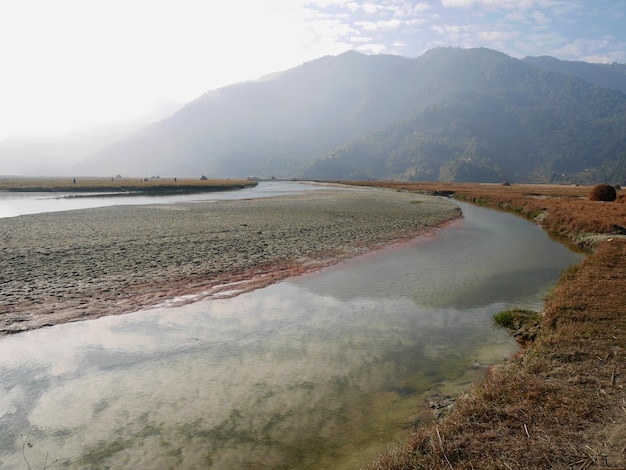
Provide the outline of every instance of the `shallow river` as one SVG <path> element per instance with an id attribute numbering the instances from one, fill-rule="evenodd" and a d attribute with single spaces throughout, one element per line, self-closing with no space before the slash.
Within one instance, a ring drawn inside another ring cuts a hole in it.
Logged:
<path id="1" fill-rule="evenodd" d="M 549 238 L 540 228 L 508 214 L 462 204 L 465 217 L 458 224 L 404 246 L 356 258 L 317 273 L 307 275 L 233 298 L 200 302 L 177 308 L 164 308 L 41 329 L 0 340 L 0 469 L 44 468 L 219 468 L 353 468 L 367 462 L 396 438 L 402 438 L 423 407 L 426 395 L 456 392 L 481 376 L 486 366 L 507 358 L 517 349 L 507 332 L 491 327 L 491 315 L 510 306 L 541 309 L 542 299 L 564 268 L 578 261 L 581 257 Z"/>
<path id="2" fill-rule="evenodd" d="M 339 186 L 298 182 L 278 181 L 261 181 L 254 187 L 237 190 L 174 195 L 139 195 L 75 193 L 51 192 L 14 192 L 0 191 L 0 218 L 15 217 L 21 215 L 84 209 L 117 205 L 147 205 L 156 203 L 163 204 L 183 202 L 195 202 L 215 200 L 257 198 L 299 194 L 304 192 L 327 189 L 331 187 L 335 190 L 347 189 Z"/>

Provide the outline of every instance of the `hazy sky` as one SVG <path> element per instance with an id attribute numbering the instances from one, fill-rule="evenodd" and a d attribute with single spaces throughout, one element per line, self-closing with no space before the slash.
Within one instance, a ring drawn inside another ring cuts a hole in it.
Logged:
<path id="1" fill-rule="evenodd" d="M 608 62 L 626 62 L 626 1 L 616 0 L 310 0 L 0 0 L 0 138 L 23 133 L 51 133 L 92 126 L 143 115 L 170 101 L 185 103 L 219 86 L 255 78 L 274 71 L 283 70 L 327 54 L 335 55 L 352 48 L 367 53 L 385 53 L 414 57 L 435 46 L 490 47 L 517 57 L 547 54 L 563 59 Z"/>

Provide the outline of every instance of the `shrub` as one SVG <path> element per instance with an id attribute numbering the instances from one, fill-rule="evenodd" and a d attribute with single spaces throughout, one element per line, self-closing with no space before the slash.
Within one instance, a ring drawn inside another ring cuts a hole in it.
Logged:
<path id="1" fill-rule="evenodd" d="M 513 307 L 507 310 L 501 311 L 493 316 L 493 321 L 494 325 L 514 330 L 519 329 L 529 322 L 534 322 L 538 319 L 539 315 L 537 312 L 530 310 Z"/>
<path id="2" fill-rule="evenodd" d="M 506 328 L 512 328 L 514 324 L 514 313 L 510 310 L 506 310 L 498 313 L 493 316 L 493 323 L 498 326 Z"/>
<path id="3" fill-rule="evenodd" d="M 594 186 L 589 194 L 588 199 L 595 201 L 602 201 L 611 202 L 616 200 L 617 196 L 616 189 L 612 186 L 608 184 L 599 184 Z"/>

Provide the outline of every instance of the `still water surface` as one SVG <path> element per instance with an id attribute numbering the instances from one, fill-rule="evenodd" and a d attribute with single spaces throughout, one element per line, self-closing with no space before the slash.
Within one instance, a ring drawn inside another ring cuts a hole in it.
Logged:
<path id="1" fill-rule="evenodd" d="M 428 394 L 453 392 L 479 377 L 485 366 L 504 359 L 517 349 L 509 334 L 491 327 L 491 315 L 512 305 L 540 309 L 543 297 L 564 268 L 580 260 L 580 256 L 552 240 L 539 228 L 514 216 L 463 204 L 463 223 L 404 247 L 359 257 L 325 270 L 232 298 L 200 302 L 177 308 L 165 308 L 47 328 L 0 340 L 0 468 L 217 468 L 355 468 L 371 459 L 394 439 L 405 436 Z"/>
<path id="2" fill-rule="evenodd" d="M 0 218 L 13 217 L 21 215 L 84 209 L 118 205 L 144 205 L 157 203 L 162 204 L 182 202 L 195 202 L 215 200 L 257 198 L 298 194 L 308 191 L 322 190 L 331 187 L 335 190 L 348 189 L 337 186 L 297 182 L 276 181 L 258 182 L 256 187 L 246 188 L 238 190 L 175 195 L 136 195 L 104 194 L 96 195 L 89 193 L 30 192 L 10 192 L 0 191 Z"/>

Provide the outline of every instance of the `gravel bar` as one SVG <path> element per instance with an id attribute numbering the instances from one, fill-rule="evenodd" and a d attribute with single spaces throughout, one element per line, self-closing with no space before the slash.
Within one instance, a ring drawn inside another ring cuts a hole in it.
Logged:
<path id="1" fill-rule="evenodd" d="M 173 306 L 202 299 L 230 296 L 279 281 L 291 276 L 332 264 L 342 259 L 414 237 L 460 215 L 459 207 L 444 199 L 409 193 L 384 190 L 320 191 L 298 196 L 137 206 L 120 206 L 32 215 L 0 219 L 0 336 L 65 322 L 131 312 L 153 306 Z"/>

